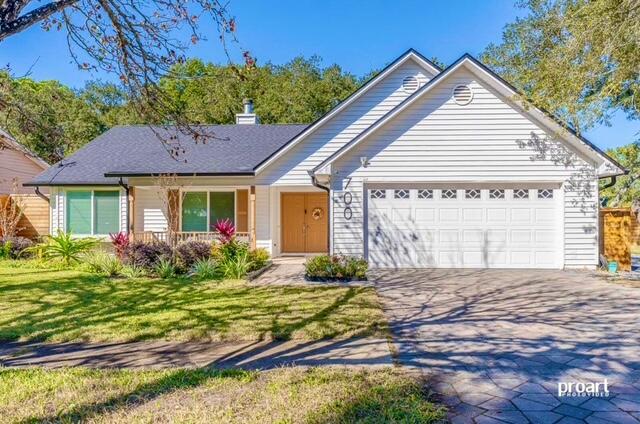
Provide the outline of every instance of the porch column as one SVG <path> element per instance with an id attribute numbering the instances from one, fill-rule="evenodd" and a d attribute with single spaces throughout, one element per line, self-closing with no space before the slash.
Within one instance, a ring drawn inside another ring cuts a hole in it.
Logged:
<path id="1" fill-rule="evenodd" d="M 256 191 L 255 186 L 252 185 L 250 188 L 249 211 L 249 224 L 251 244 L 251 248 L 254 249 L 256 248 Z"/>

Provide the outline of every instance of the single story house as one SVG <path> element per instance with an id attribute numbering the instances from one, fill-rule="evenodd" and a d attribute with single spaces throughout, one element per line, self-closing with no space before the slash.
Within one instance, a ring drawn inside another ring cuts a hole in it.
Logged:
<path id="1" fill-rule="evenodd" d="M 49 233 L 49 204 L 43 199 L 44 195 L 35 194 L 32 188 L 23 187 L 24 183 L 30 181 L 50 166 L 36 154 L 20 143 L 6 131 L 0 128 L 0 207 L 8 207 L 10 202 L 16 202 L 22 209 L 22 215 L 18 224 L 18 235 L 34 239 Z M 44 192 L 48 191 L 43 187 Z"/>
<path id="2" fill-rule="evenodd" d="M 328 113 L 310 125 L 261 125 L 249 101 L 234 125 L 202 127 L 215 137 L 203 143 L 181 135 L 174 141 L 186 150 L 179 160 L 172 159 L 157 136 L 166 129 L 146 126 L 115 127 L 29 182 L 30 186 L 51 188 L 51 227 L 83 235 L 102 235 L 117 231 L 128 231 L 138 238 L 162 239 L 171 224 L 181 240 L 213 236 L 215 221 L 226 217 L 234 221 L 241 236 L 275 256 L 328 252 L 366 257 L 372 267 L 567 268 L 595 268 L 598 263 L 598 179 L 623 174 L 625 169 L 588 141 L 545 112 L 527 104 L 514 88 L 470 55 L 465 55 L 443 70 L 411 48 Z M 169 200 L 163 200 L 165 183 L 159 175 L 172 175 Z"/>

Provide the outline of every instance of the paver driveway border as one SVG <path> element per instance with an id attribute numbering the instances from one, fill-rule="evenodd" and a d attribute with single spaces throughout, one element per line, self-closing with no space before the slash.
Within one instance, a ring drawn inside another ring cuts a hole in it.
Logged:
<path id="1" fill-rule="evenodd" d="M 449 408 L 451 422 L 478 423 L 640 423 L 640 290 L 609 283 L 592 273 L 583 271 L 525 270 L 428 270 L 376 271 L 372 276 L 390 324 L 399 364 L 423 374 L 437 395 Z M 558 397 L 558 382 L 602 382 L 607 378 L 609 397 Z"/>

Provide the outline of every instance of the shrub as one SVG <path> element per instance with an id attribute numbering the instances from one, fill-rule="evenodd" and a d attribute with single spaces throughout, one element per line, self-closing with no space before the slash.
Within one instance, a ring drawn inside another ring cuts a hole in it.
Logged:
<path id="1" fill-rule="evenodd" d="M 165 242 L 160 242 L 148 243 L 137 241 L 129 244 L 125 254 L 125 264 L 130 265 L 134 265 L 149 270 L 154 270 L 155 268 L 162 259 L 171 260 L 173 256 L 173 252 L 170 246 Z"/>
<path id="2" fill-rule="evenodd" d="M 257 270 L 262 268 L 266 265 L 270 258 L 270 256 L 267 250 L 263 248 L 258 248 L 249 252 L 249 259 L 251 263 L 250 267 L 249 272 Z"/>
<path id="3" fill-rule="evenodd" d="M 177 272 L 175 264 L 169 259 L 164 258 L 160 258 L 154 269 L 155 273 L 162 279 L 167 279 L 174 278 Z"/>
<path id="4" fill-rule="evenodd" d="M 89 238 L 73 238 L 72 234 L 63 232 L 59 230 L 56 236 L 47 236 L 45 242 L 40 245 L 32 246 L 26 250 L 30 252 L 37 252 L 45 259 L 60 259 L 66 267 L 79 261 L 82 255 L 94 248 L 98 243 L 97 239 Z"/>
<path id="5" fill-rule="evenodd" d="M 199 279 L 206 280 L 217 278 L 219 273 L 218 268 L 218 264 L 214 260 L 210 258 L 197 260 L 192 266 L 191 271 L 191 275 Z"/>
<path id="6" fill-rule="evenodd" d="M 236 230 L 234 225 L 232 221 L 228 219 L 218 220 L 213 228 L 219 233 L 220 242 L 224 244 L 229 242 L 233 240 L 235 235 Z"/>
<path id="7" fill-rule="evenodd" d="M 233 257 L 228 257 L 220 262 L 220 270 L 225 278 L 234 279 L 240 279 L 244 277 L 249 271 L 251 267 L 251 260 L 250 262 L 248 251 L 245 251 Z"/>
<path id="8" fill-rule="evenodd" d="M 33 246 L 33 242 L 27 238 L 15 236 L 16 237 L 8 237 L 0 239 L 0 258 L 9 259 L 16 259 L 20 257 L 27 257 L 32 254 L 26 249 L 28 249 Z"/>
<path id="9" fill-rule="evenodd" d="M 86 254 L 83 259 L 89 271 L 94 273 L 106 275 L 111 277 L 119 275 L 121 272 L 123 267 L 122 263 L 118 257 L 102 251 L 94 251 Z"/>
<path id="10" fill-rule="evenodd" d="M 111 233 L 110 234 L 111 241 L 116 255 L 120 260 L 124 260 L 125 254 L 130 242 L 129 235 L 124 232 L 120 232 L 115 234 Z"/>
<path id="11" fill-rule="evenodd" d="M 133 265 L 124 265 L 122 268 L 121 273 L 124 277 L 131 278 L 140 278 L 145 277 L 147 273 L 146 273 L 145 269 L 139 266 Z"/>
<path id="12" fill-rule="evenodd" d="M 175 250 L 175 254 L 177 265 L 183 269 L 188 270 L 197 262 L 204 259 L 208 259 L 211 255 L 211 244 L 203 241 L 187 241 L 177 246 Z"/>
<path id="13" fill-rule="evenodd" d="M 249 253 L 249 243 L 239 241 L 235 239 L 233 239 L 228 242 L 216 244 L 212 247 L 211 252 L 211 257 L 212 257 L 219 262 L 221 262 L 227 259 L 234 259 L 239 256 Z"/>
<path id="14" fill-rule="evenodd" d="M 368 267 L 367 263 L 363 258 L 335 255 L 322 255 L 308 259 L 305 264 L 305 276 L 310 279 L 348 280 L 356 279 L 361 280 L 366 279 L 366 274 Z"/>

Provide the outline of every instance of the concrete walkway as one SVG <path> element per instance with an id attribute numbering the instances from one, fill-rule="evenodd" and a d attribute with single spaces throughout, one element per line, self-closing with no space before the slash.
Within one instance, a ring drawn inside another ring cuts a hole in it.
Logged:
<path id="1" fill-rule="evenodd" d="M 365 338 L 342 340 L 296 341 L 263 341 L 230 343 L 220 342 L 203 343 L 189 342 L 182 343 L 157 341 L 151 342 L 116 343 L 91 344 L 83 343 L 46 344 L 30 343 L 9 343 L 0 345 L 0 365 L 10 367 L 42 366 L 49 367 L 83 366 L 99 368 L 157 368 L 180 367 L 202 367 L 213 366 L 221 368 L 266 369 L 288 365 L 309 366 L 387 367 L 393 365 L 387 341 L 383 339 Z"/>
<path id="2" fill-rule="evenodd" d="M 587 272 L 515 270 L 414 270 L 410 271 L 379 273 L 374 276 L 391 328 L 401 364 L 423 374 L 451 411 L 450 418 L 454 423 L 633 423 L 640 423 L 640 290 L 606 282 Z M 559 383 L 601 383 L 601 393 L 605 378 L 608 384 L 609 396 L 558 396 Z"/>

